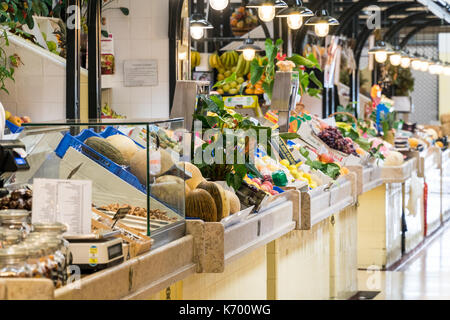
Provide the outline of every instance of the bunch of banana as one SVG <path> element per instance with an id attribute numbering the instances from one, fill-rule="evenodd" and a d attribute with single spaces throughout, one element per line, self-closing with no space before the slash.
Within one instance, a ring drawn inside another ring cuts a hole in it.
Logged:
<path id="1" fill-rule="evenodd" d="M 246 75 L 250 72 L 251 62 L 244 59 L 243 54 L 239 55 L 238 63 L 236 67 L 236 73 L 238 77 L 241 76 Z"/>
<path id="2" fill-rule="evenodd" d="M 191 68 L 193 69 L 198 66 L 200 65 L 201 61 L 200 53 L 196 51 L 191 51 Z"/>
<path id="3" fill-rule="evenodd" d="M 221 69 L 225 68 L 224 67 L 220 58 L 216 51 L 215 53 L 211 54 L 209 58 L 209 63 L 212 68 Z"/>
<path id="4" fill-rule="evenodd" d="M 226 68 L 230 69 L 235 66 L 238 62 L 239 56 L 237 52 L 235 51 L 227 51 L 220 56 L 220 59 L 222 63 Z"/>

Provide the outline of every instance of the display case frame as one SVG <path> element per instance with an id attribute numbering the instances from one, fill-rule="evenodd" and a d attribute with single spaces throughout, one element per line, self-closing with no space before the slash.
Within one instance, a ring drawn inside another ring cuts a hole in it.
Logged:
<path id="1" fill-rule="evenodd" d="M 146 218 L 128 215 L 121 222 L 128 226 L 139 229 L 141 233 L 152 238 L 154 249 L 184 236 L 186 231 L 184 211 L 185 185 L 177 184 L 181 192 L 174 193 L 175 200 L 170 204 L 167 199 L 161 200 L 153 194 L 159 189 L 164 190 L 161 186 L 173 182 L 156 182 L 161 176 L 170 175 L 175 179 L 187 180 L 190 176 L 177 163 L 188 160 L 191 151 L 182 149 L 189 144 L 184 142 L 184 118 L 173 119 L 142 119 L 138 120 L 108 119 L 84 121 L 76 120 L 66 120 L 27 124 L 18 138 L 25 142 L 32 167 L 28 173 L 15 173 L 8 181 L 9 185 L 31 183 L 34 177 L 65 179 L 69 177 L 75 179 L 98 179 L 103 181 L 93 181 L 93 203 L 97 207 L 110 215 L 114 212 L 106 212 L 108 203 L 128 204 L 133 212 L 151 212 L 152 218 L 146 213 Z M 89 137 L 106 138 L 112 135 L 124 135 L 131 139 L 142 153 L 142 167 L 139 178 L 129 164 L 118 164 L 84 143 Z M 167 218 L 167 223 L 154 218 L 160 214 Z M 106 195 L 111 189 L 111 196 L 100 196 L 100 188 Z M 162 172 L 151 174 L 150 169 L 155 168 Z M 164 197 L 169 192 L 159 191 L 159 196 Z M 166 132 L 173 133 L 175 140 L 168 136 Z M 164 169 L 166 163 L 171 163 L 169 170 Z M 155 166 L 151 164 L 155 162 L 160 163 Z M 79 166 L 86 163 L 85 168 Z M 154 215 L 156 209 L 160 210 Z M 151 151 L 143 152 L 142 149 Z"/>

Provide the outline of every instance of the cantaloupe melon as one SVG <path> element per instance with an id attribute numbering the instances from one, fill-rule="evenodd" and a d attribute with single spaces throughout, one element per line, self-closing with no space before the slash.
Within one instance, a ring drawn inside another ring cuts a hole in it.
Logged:
<path id="1" fill-rule="evenodd" d="M 123 157 L 129 166 L 129 164 L 134 154 L 140 150 L 140 149 L 133 140 L 124 135 L 118 134 L 106 138 L 107 141 L 117 149 L 120 151 Z"/>
<path id="2" fill-rule="evenodd" d="M 119 150 L 116 148 L 104 138 L 96 137 L 89 137 L 85 142 L 86 145 L 107 158 L 119 165 L 127 165 L 126 161 Z"/>
<path id="3" fill-rule="evenodd" d="M 160 176 L 167 172 L 174 164 L 174 162 L 171 156 L 168 152 L 161 148 L 156 151 L 151 150 L 150 158 L 151 164 L 150 173 L 150 177 Z M 147 182 L 147 150 L 143 149 L 135 153 L 130 162 L 130 171 L 138 178 L 141 183 L 145 185 Z M 159 156 L 157 156 L 156 152 L 159 152 Z"/>
<path id="4" fill-rule="evenodd" d="M 186 215 L 187 217 L 203 219 L 206 222 L 218 222 L 217 211 L 214 200 L 207 190 L 199 189 L 195 189 L 189 193 L 186 199 Z"/>
<path id="5" fill-rule="evenodd" d="M 217 211 L 217 221 L 221 221 L 224 218 L 229 215 L 229 205 L 226 199 L 224 190 L 220 185 L 213 182 L 209 182 L 205 180 L 198 185 L 196 189 L 202 189 L 207 191 L 213 198 L 215 202 Z"/>
<path id="6" fill-rule="evenodd" d="M 192 175 L 192 178 L 187 180 L 186 181 L 189 186 L 192 190 L 196 189 L 199 184 L 203 181 L 205 181 L 199 169 L 194 164 L 187 162 L 181 162 L 180 165 L 183 168 Z"/>
<path id="7" fill-rule="evenodd" d="M 183 209 L 184 203 L 185 188 L 185 184 L 184 180 L 176 176 L 166 175 L 167 176 L 162 176 L 156 179 L 154 184 L 150 185 L 150 193 L 158 199 L 175 208 L 180 210 Z"/>
<path id="8" fill-rule="evenodd" d="M 240 201 L 238 197 L 235 193 L 232 192 L 227 190 L 228 191 L 225 191 L 227 198 L 229 202 L 230 208 L 230 214 L 234 214 L 240 211 L 241 211 L 241 206 Z"/>

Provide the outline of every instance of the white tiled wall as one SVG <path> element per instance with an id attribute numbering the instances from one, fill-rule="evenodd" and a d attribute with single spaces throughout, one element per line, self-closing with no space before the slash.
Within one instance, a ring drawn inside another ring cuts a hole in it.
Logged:
<path id="1" fill-rule="evenodd" d="M 130 8 L 130 16 L 124 16 L 119 10 L 107 10 L 104 15 L 107 19 L 107 30 L 113 34 L 114 38 L 116 65 L 116 73 L 112 78 L 113 88 L 104 95 L 110 102 L 111 107 L 120 114 L 126 115 L 129 119 L 136 118 L 155 118 L 168 117 L 169 113 L 169 50 L 168 27 L 169 0 L 118 0 L 117 5 Z M 123 67 L 124 61 L 130 59 L 158 59 L 158 87 L 127 88 L 123 86 Z"/>
<path id="2" fill-rule="evenodd" d="M 9 95 L 4 92 L 0 92 L 0 101 L 6 110 L 17 116 L 29 116 L 35 122 L 65 119 L 65 60 L 52 54 L 20 38 L 9 35 L 10 46 L 4 47 L 8 55 L 18 54 L 23 63 L 20 67 L 16 69 L 14 74 L 15 82 L 8 80 L 5 87 L 9 90 Z"/>

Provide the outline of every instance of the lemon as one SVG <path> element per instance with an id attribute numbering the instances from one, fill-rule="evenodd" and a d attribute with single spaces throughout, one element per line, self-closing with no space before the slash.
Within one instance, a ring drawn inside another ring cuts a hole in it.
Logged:
<path id="1" fill-rule="evenodd" d="M 305 177 L 300 177 L 298 180 L 306 182 L 309 184 L 309 183 L 308 179 L 304 178 Z"/>
<path id="2" fill-rule="evenodd" d="M 301 166 L 302 164 L 303 166 L 303 162 L 300 162 L 296 164 L 296 166 L 297 168 Z"/>
<path id="3" fill-rule="evenodd" d="M 280 161 L 280 164 L 286 167 L 289 167 L 290 164 L 288 160 L 284 159 Z"/>
<path id="4" fill-rule="evenodd" d="M 294 165 L 289 165 L 288 168 L 290 171 L 294 171 L 297 172 L 298 171 L 296 166 Z"/>

